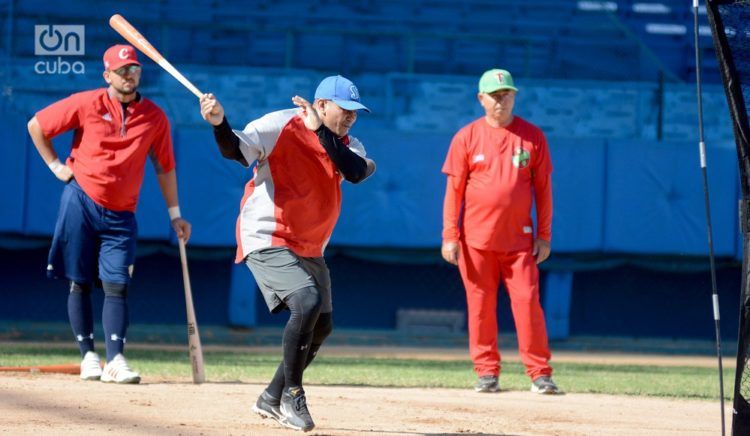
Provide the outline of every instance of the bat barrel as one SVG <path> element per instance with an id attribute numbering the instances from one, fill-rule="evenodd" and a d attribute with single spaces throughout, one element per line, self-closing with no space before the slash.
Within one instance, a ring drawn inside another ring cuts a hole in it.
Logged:
<path id="1" fill-rule="evenodd" d="M 152 44 L 131 25 L 125 18 L 118 14 L 113 14 L 109 21 L 110 26 L 135 47 L 159 65 L 182 84 L 195 95 L 199 98 L 204 94 L 199 90 L 175 68 L 154 48 Z"/>
<path id="2" fill-rule="evenodd" d="M 190 283 L 185 244 L 184 240 L 178 238 L 181 262 L 186 304 L 189 353 L 194 383 L 199 384 L 205 382 L 205 375 L 202 348 L 199 331 L 195 314 Z"/>

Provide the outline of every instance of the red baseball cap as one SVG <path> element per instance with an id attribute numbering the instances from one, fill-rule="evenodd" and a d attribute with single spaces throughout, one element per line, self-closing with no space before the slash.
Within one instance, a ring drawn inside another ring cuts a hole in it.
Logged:
<path id="1" fill-rule="evenodd" d="M 104 66 L 105 70 L 115 70 L 123 66 L 132 64 L 141 65 L 137 58 L 136 50 L 131 45 L 114 45 L 105 51 L 103 58 Z"/>

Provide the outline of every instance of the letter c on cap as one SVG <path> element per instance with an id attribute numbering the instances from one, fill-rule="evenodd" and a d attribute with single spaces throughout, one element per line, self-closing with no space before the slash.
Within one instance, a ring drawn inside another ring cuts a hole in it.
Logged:
<path id="1" fill-rule="evenodd" d="M 128 59 L 129 57 L 127 48 L 122 48 L 118 53 L 119 58 L 122 59 Z"/>

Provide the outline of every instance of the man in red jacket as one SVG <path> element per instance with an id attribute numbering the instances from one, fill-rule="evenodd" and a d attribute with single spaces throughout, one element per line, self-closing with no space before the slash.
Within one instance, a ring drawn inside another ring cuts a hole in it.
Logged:
<path id="1" fill-rule="evenodd" d="M 512 113 L 517 89 L 509 72 L 497 68 L 484 73 L 480 80 L 478 98 L 486 115 L 462 128 L 453 139 L 442 170 L 448 176 L 444 206 L 442 257 L 448 262 L 459 266 L 467 297 L 470 354 L 479 379 L 474 390 L 480 392 L 496 392 L 500 390 L 498 379 L 501 367 L 497 341 L 498 332 L 496 311 L 498 286 L 502 278 L 509 295 L 517 332 L 520 356 L 532 381 L 531 391 L 546 394 L 555 394 L 559 390 L 551 378 L 550 355 L 544 317 L 539 300 L 539 275 L 537 264 L 542 262 L 550 255 L 552 204 L 551 178 L 552 166 L 545 136 L 539 128 Z M 535 200 L 538 222 L 535 236 L 531 214 L 531 205 Z"/>
<path id="2" fill-rule="evenodd" d="M 137 92 L 141 74 L 141 67 L 134 48 L 128 45 L 116 45 L 105 51 L 103 77 L 109 87 L 76 93 L 37 112 L 28 124 L 29 133 L 38 152 L 55 176 L 65 183 L 46 271 L 51 278 L 65 278 L 69 280 L 68 312 L 71 326 L 81 352 L 81 379 L 120 383 L 139 383 L 140 375 L 131 369 L 123 355 L 128 323 L 127 290 L 133 270 L 137 232 L 135 212 L 147 158 L 154 165 L 161 190 L 167 205 L 171 223 L 178 237 L 187 241 L 191 231 L 190 224 L 180 217 L 173 147 L 168 119 L 160 108 Z M 101 282 L 105 295 L 102 313 L 107 361 L 103 371 L 94 348 L 93 321 L 91 291 L 96 280 Z M 75 130 L 71 152 L 64 164 L 60 161 L 51 141 L 56 136 L 68 130 Z"/>

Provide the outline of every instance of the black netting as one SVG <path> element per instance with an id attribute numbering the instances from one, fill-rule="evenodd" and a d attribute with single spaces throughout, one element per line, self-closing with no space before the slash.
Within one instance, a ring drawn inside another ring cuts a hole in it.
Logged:
<path id="1" fill-rule="evenodd" d="M 724 25 L 726 40 L 735 68 L 735 75 L 734 80 L 739 82 L 740 93 L 742 96 L 742 104 L 745 110 L 745 121 L 748 117 L 747 106 L 745 103 L 750 102 L 750 1 L 744 0 L 717 5 L 717 9 Z M 743 140 L 747 145 L 750 139 L 746 136 Z M 745 128 L 744 133 L 748 133 Z"/>
<path id="2" fill-rule="evenodd" d="M 748 371 L 748 357 L 746 351 L 746 355 L 744 360 L 744 364 L 741 371 L 738 370 L 741 374 L 740 378 L 741 382 L 738 390 L 740 395 L 745 398 L 750 398 L 750 371 Z"/>
<path id="3" fill-rule="evenodd" d="M 741 229 L 743 233 L 743 276 L 740 303 L 740 311 L 737 364 L 734 393 L 734 412 L 732 426 L 732 433 L 738 435 L 750 434 L 750 369 L 748 365 L 750 358 L 750 281 L 748 277 L 750 270 L 750 218 L 747 206 L 750 195 L 750 130 L 748 108 L 747 104 L 750 100 L 750 0 L 708 0 L 707 8 L 717 55 L 733 121 L 739 162 L 743 201 Z"/>

